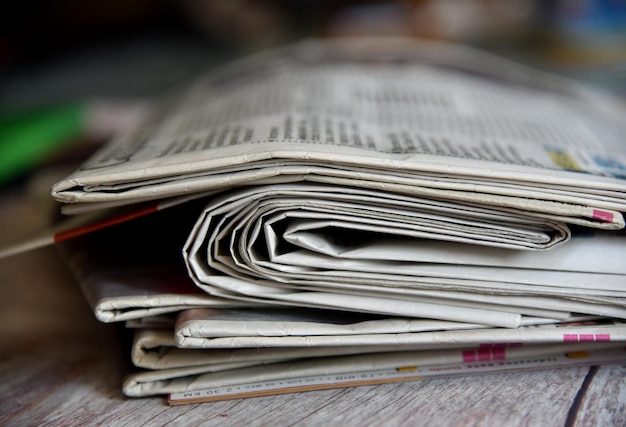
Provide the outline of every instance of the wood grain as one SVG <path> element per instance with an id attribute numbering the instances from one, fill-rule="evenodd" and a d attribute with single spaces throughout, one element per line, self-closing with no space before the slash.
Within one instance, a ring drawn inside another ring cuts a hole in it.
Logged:
<path id="1" fill-rule="evenodd" d="M 120 326 L 100 324 L 94 319 L 76 285 L 54 248 L 47 248 L 0 261 L 0 379 L 0 425 L 12 426 L 79 425 L 133 426 L 152 425 L 316 426 L 409 425 L 466 426 L 626 426 L 626 365 L 609 365 L 595 369 L 581 368 L 463 377 L 361 387 L 169 407 L 163 398 L 129 399 L 121 395 L 121 379 L 130 371 L 128 343 Z M 0 210 L 0 227 L 7 238 L 33 223 L 26 206 Z"/>

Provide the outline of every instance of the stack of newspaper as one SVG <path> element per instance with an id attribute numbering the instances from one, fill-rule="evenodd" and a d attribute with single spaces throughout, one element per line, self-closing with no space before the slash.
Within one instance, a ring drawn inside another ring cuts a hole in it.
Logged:
<path id="1" fill-rule="evenodd" d="M 132 361 L 143 370 L 124 381 L 124 393 L 133 396 L 169 393 L 172 403 L 226 398 L 466 373 L 605 362 L 626 359 L 626 274 L 623 215 L 626 210 L 626 130 L 623 104 L 571 82 L 468 48 L 398 38 L 306 42 L 249 57 L 215 71 L 188 89 L 168 97 L 151 111 L 134 131 L 116 138 L 66 179 L 53 186 L 53 197 L 64 203 L 63 212 L 85 218 L 123 209 L 119 216 L 57 235 L 97 317 L 105 322 L 122 321 L 137 329 Z M 81 237 L 74 236 L 114 223 L 122 223 Z"/>

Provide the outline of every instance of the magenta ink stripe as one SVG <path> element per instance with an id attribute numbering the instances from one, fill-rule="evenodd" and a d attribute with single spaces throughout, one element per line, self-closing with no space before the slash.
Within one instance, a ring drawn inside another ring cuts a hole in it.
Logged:
<path id="1" fill-rule="evenodd" d="M 471 350 L 467 350 L 462 352 L 463 361 L 464 363 L 468 363 L 476 361 L 476 355 L 475 351 Z"/>
<path id="2" fill-rule="evenodd" d="M 605 222 L 613 222 L 614 218 L 614 214 L 610 212 L 596 209 L 594 209 L 592 215 L 593 219 Z"/>
<path id="3" fill-rule="evenodd" d="M 563 334 L 563 341 L 566 342 L 578 342 L 578 334 Z"/>
<path id="4" fill-rule="evenodd" d="M 502 360 L 506 359 L 506 348 L 504 347 L 497 347 L 499 348 L 494 348 L 492 352 L 492 360 Z"/>

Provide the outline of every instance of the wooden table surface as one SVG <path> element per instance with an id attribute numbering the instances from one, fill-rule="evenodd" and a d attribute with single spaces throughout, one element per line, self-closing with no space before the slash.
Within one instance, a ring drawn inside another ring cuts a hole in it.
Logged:
<path id="1" fill-rule="evenodd" d="M 431 380 L 341 389 L 169 407 L 164 398 L 125 398 L 121 392 L 121 378 L 131 370 L 128 343 L 120 326 L 100 324 L 94 318 L 74 281 L 54 248 L 46 248 L 0 261 L 0 426 L 84 425 L 131 426 L 154 425 L 214 425 L 273 426 L 308 425 L 317 426 L 386 425 L 491 426 L 626 426 L 626 364 Z M 41 207 L 13 194 L 0 198 L 0 243 L 7 242 L 42 226 Z"/>

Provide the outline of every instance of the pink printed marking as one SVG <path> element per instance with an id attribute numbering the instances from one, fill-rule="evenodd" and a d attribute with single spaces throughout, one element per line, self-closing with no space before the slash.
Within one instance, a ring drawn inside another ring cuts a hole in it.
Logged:
<path id="1" fill-rule="evenodd" d="M 475 351 L 471 350 L 467 350 L 462 352 L 463 362 L 466 363 L 475 362 L 476 360 L 476 355 Z"/>
<path id="2" fill-rule="evenodd" d="M 497 347 L 499 348 L 494 348 L 492 352 L 492 359 L 495 360 L 502 360 L 506 358 L 506 348 L 504 347 Z"/>
<path id="3" fill-rule="evenodd" d="M 579 336 L 579 340 L 582 342 L 591 342 L 595 341 L 595 335 L 593 334 L 580 334 Z"/>
<path id="4" fill-rule="evenodd" d="M 563 341 L 566 342 L 578 342 L 578 334 L 563 334 Z"/>
<path id="5" fill-rule="evenodd" d="M 594 209 L 592 215 L 593 220 L 597 220 L 605 222 L 613 222 L 614 218 L 614 214 L 613 213 L 601 210 Z"/>
<path id="6" fill-rule="evenodd" d="M 595 340 L 598 342 L 609 342 L 611 341 L 610 336 L 610 334 L 596 334 L 595 336 Z"/>
<path id="7" fill-rule="evenodd" d="M 481 349 L 477 351 L 479 361 L 487 361 L 491 360 L 491 349 Z"/>

